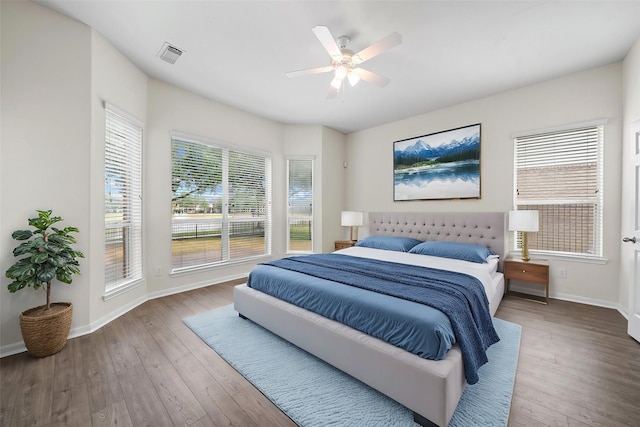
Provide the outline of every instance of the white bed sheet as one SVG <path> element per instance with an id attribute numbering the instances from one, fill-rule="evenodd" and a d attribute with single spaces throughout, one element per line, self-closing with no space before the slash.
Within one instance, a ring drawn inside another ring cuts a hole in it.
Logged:
<path id="1" fill-rule="evenodd" d="M 333 252 L 338 254 L 361 257 L 393 262 L 410 265 L 434 268 L 458 272 L 473 276 L 481 282 L 485 290 L 488 300 L 492 301 L 497 291 L 499 290 L 503 275 L 497 271 L 498 259 L 496 258 L 487 263 L 475 263 L 461 260 L 395 251 L 385 250 L 354 246 Z"/>

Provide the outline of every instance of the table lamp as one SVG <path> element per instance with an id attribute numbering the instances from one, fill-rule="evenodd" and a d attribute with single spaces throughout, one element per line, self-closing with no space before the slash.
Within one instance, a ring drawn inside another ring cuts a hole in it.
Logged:
<path id="1" fill-rule="evenodd" d="M 357 241 L 357 227 L 364 225 L 363 224 L 363 212 L 351 211 L 342 211 L 341 216 L 341 225 L 351 227 L 350 234 L 350 239 L 353 241 Z"/>
<path id="2" fill-rule="evenodd" d="M 539 229 L 539 212 L 536 210 L 518 210 L 509 212 L 509 230 L 514 231 L 521 232 L 522 236 L 522 261 L 529 261 L 530 257 L 528 251 L 527 232 L 537 232 Z"/>

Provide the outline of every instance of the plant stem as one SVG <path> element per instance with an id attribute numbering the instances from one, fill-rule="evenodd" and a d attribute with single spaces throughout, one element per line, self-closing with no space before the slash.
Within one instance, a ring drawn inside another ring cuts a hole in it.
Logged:
<path id="1" fill-rule="evenodd" d="M 50 308 L 50 301 L 51 285 L 51 281 L 48 281 L 46 285 L 46 310 L 49 310 Z"/>

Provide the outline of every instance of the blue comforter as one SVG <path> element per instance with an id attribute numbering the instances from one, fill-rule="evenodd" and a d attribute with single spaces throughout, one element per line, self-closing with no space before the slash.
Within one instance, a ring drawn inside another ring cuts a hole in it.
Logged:
<path id="1" fill-rule="evenodd" d="M 499 340 L 492 323 L 487 300 L 482 284 L 475 278 L 461 273 L 336 254 L 320 254 L 315 255 L 291 257 L 266 263 L 253 271 L 249 278 L 248 285 L 332 319 L 340 321 L 361 331 L 372 335 L 424 357 L 431 357 L 415 350 L 412 343 L 403 338 L 400 343 L 393 341 L 393 327 L 382 333 L 376 326 L 373 332 L 367 329 L 370 319 L 353 319 L 346 321 L 335 304 L 318 304 L 316 293 L 309 293 L 310 288 L 294 297 L 290 287 L 273 286 L 273 281 L 265 278 L 265 269 L 277 268 L 305 274 L 322 280 L 311 281 L 313 288 L 321 281 L 323 286 L 336 287 L 340 283 L 432 307 L 445 314 L 450 323 L 461 349 L 467 382 L 472 385 L 478 381 L 478 368 L 487 362 L 486 349 Z"/>

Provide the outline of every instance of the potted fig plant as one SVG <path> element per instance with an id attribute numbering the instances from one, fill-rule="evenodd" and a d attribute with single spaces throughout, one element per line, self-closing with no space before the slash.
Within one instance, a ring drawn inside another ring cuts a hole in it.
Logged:
<path id="1" fill-rule="evenodd" d="M 12 233 L 12 238 L 21 242 L 13 251 L 14 257 L 21 257 L 6 272 L 6 276 L 14 281 L 8 285 L 8 289 L 12 294 L 26 287 L 37 289 L 43 288 L 46 293 L 46 304 L 22 312 L 20 316 L 20 326 L 24 342 L 28 352 L 35 357 L 45 357 L 59 352 L 66 344 L 70 329 L 73 308 L 70 302 L 51 303 L 51 287 L 54 280 L 70 284 L 74 274 L 80 274 L 78 258 L 83 258 L 84 254 L 73 249 L 70 245 L 77 242 L 70 233 L 79 232 L 75 227 L 56 228 L 52 226 L 63 219 L 58 216 L 52 216 L 52 210 L 38 210 L 38 217 L 29 219 L 28 222 L 35 230 L 17 230 Z"/>

